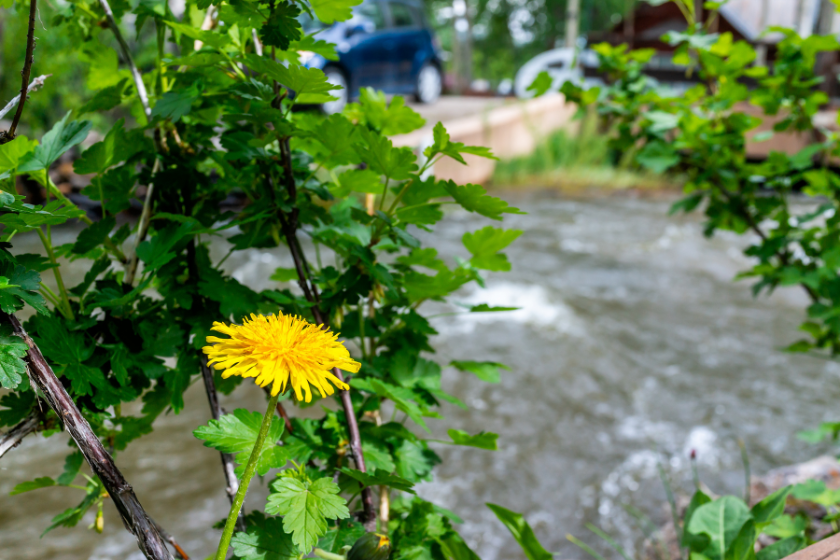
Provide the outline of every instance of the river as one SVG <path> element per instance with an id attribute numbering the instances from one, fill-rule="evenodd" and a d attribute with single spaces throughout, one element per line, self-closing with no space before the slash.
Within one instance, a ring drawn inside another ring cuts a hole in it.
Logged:
<path id="1" fill-rule="evenodd" d="M 432 482 L 420 485 L 419 494 L 457 512 L 464 520 L 459 531 L 484 560 L 524 558 L 514 541 L 483 503 L 492 502 L 525 514 L 544 546 L 566 560 L 586 557 L 565 539 L 568 532 L 604 550 L 583 525 L 591 521 L 634 550 L 642 534 L 624 506 L 634 505 L 659 523 L 668 517 L 656 464 L 661 461 L 675 488 L 690 488 L 689 452 L 696 449 L 702 479 L 716 492 L 743 492 L 743 472 L 736 438 L 745 440 L 754 473 L 810 458 L 826 450 L 796 440 L 795 433 L 836 417 L 832 408 L 840 396 L 840 364 L 779 350 L 796 339 L 806 300 L 794 287 L 753 299 L 748 282 L 732 280 L 749 263 L 740 251 L 746 240 L 727 233 L 704 239 L 700 215 L 667 216 L 671 200 L 617 197 L 570 199 L 546 191 L 507 197 L 529 215 L 505 217 L 504 225 L 526 231 L 508 252 L 514 271 L 487 275 L 487 290 L 465 289 L 455 301 L 517 306 L 519 311 L 494 314 L 444 315 L 434 320 L 441 364 L 457 358 L 500 361 L 512 367 L 495 386 L 447 368 L 442 385 L 470 406 L 468 412 L 445 404 L 443 421 L 428 421 L 436 437 L 453 427 L 473 433 L 484 429 L 500 434 L 498 452 L 436 446 L 443 460 Z M 192 429 L 208 420 L 208 407 L 199 381 L 187 393 L 185 411 L 160 418 L 153 433 L 135 443 L 116 459 L 144 505 L 195 560 L 212 553 L 220 532 L 209 528 L 228 508 L 218 455 L 191 436 Z M 110 504 L 106 508 L 106 527 L 102 536 L 84 528 L 92 522 L 92 514 L 75 529 L 58 529 L 39 539 L 53 516 L 81 500 L 79 490 L 57 487 L 9 497 L 13 485 L 40 476 L 58 476 L 68 450 L 64 433 L 47 440 L 32 436 L 0 461 L 0 557 L 4 560 L 141 559 L 141 555 Z M 232 256 L 225 264 L 243 281 L 261 290 L 274 268 L 292 264 L 284 250 L 257 250 Z M 459 241 L 463 232 L 485 226 L 489 221 L 461 211 L 448 214 L 431 243 L 445 256 L 467 256 Z M 262 395 L 245 384 L 221 403 L 228 411 L 238 407 L 263 410 Z M 255 483 L 246 505 L 254 509 L 264 504 L 265 482 Z M 37 240 L 23 236 L 15 242 L 37 251 Z M 457 309 L 438 304 L 427 311 L 438 314 Z M 71 240 L 73 229 L 56 233 Z"/>

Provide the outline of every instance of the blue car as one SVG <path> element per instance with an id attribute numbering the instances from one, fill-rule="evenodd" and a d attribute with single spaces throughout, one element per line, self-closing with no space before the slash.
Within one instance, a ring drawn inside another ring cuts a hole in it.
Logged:
<path id="1" fill-rule="evenodd" d="M 438 42 L 425 16 L 421 3 L 408 0 L 367 0 L 353 10 L 353 18 L 344 22 L 338 22 L 318 33 L 317 38 L 335 44 L 340 60 L 330 61 L 314 53 L 303 53 L 302 61 L 308 66 L 322 69 L 331 83 L 342 86 L 343 90 L 332 92 L 339 100 L 323 104 L 322 109 L 328 113 L 340 112 L 349 101 L 358 96 L 360 88 L 371 87 L 389 94 L 412 95 L 420 103 L 432 103 L 440 97 L 443 83 Z M 308 33 L 318 24 L 309 19 L 301 22 Z"/>

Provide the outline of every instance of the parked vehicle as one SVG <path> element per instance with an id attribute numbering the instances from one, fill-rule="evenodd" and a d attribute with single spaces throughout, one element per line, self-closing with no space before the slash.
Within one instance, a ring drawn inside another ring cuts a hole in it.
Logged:
<path id="1" fill-rule="evenodd" d="M 340 99 L 323 105 L 324 112 L 331 113 L 340 112 L 345 104 L 357 96 L 361 87 L 372 87 L 390 94 L 413 95 L 420 103 L 431 103 L 439 99 L 443 84 L 439 44 L 425 16 L 422 3 L 411 0 L 367 0 L 354 9 L 353 19 L 337 23 L 318 33 L 318 38 L 335 44 L 340 60 L 330 61 L 315 53 L 308 53 L 303 61 L 307 66 L 323 69 L 331 83 L 343 86 L 342 90 L 332 93 Z M 311 31 L 318 23 L 310 20 L 302 23 Z"/>
<path id="2" fill-rule="evenodd" d="M 602 85 L 603 81 L 597 78 L 584 77 L 583 67 L 595 68 L 598 64 L 596 54 L 590 50 L 578 50 L 570 48 L 559 48 L 541 53 L 524 64 L 516 74 L 514 85 L 514 91 L 517 97 L 526 99 L 534 96 L 534 91 L 527 89 L 542 71 L 547 71 L 552 79 L 551 91 L 556 91 L 565 81 L 571 81 L 586 88 Z"/>

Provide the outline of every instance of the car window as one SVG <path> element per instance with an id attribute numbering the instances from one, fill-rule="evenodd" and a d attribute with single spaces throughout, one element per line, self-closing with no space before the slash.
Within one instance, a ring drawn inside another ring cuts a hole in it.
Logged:
<path id="1" fill-rule="evenodd" d="M 360 20 L 372 24 L 373 29 L 368 29 L 369 32 L 384 28 L 385 24 L 384 16 L 380 7 L 379 2 L 373 1 L 371 2 L 365 2 L 354 9 L 354 15 L 353 20 Z"/>
<path id="2" fill-rule="evenodd" d="M 420 26 L 420 20 L 419 13 L 411 7 L 405 4 L 397 2 L 391 2 L 389 5 L 392 21 L 394 27 L 405 27 Z"/>

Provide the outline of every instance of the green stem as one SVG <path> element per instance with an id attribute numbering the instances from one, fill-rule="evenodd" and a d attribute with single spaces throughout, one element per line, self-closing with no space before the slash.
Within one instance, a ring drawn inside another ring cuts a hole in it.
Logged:
<path id="1" fill-rule="evenodd" d="M 225 560 L 238 517 L 251 479 L 255 472 L 262 448 L 271 424 L 278 399 L 280 394 L 271 397 L 254 447 L 249 458 L 235 498 L 230 510 L 216 555 L 214 560 Z"/>
<path id="2" fill-rule="evenodd" d="M 346 556 L 342 555 L 328 552 L 319 548 L 314 548 L 314 555 L 325 560 L 346 560 Z"/>
<path id="3" fill-rule="evenodd" d="M 52 246 L 41 228 L 39 226 L 36 230 L 52 264 L 55 265 L 53 269 L 58 288 L 63 309 L 61 310 L 63 315 L 70 320 L 75 320 L 74 314 L 70 305 L 69 299 L 58 265 Z"/>
<path id="4" fill-rule="evenodd" d="M 389 183 L 390 181 L 390 177 L 386 177 L 386 181 L 383 188 L 382 198 L 381 198 L 379 206 L 379 210 L 382 211 L 384 207 L 385 200 L 387 196 Z"/>

